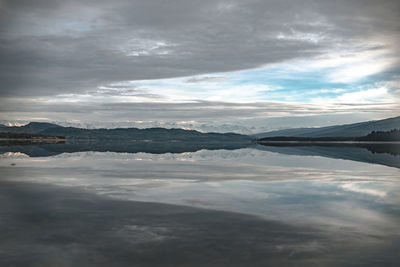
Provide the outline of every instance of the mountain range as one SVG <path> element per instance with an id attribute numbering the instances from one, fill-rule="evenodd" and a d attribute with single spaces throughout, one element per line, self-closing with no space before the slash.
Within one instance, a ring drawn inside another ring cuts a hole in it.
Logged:
<path id="1" fill-rule="evenodd" d="M 120 140 L 141 141 L 167 141 L 171 142 L 175 141 L 188 142 L 250 142 L 251 137 L 244 135 L 233 133 L 203 133 L 193 130 L 177 129 L 155 128 L 140 129 L 136 128 L 97 129 L 87 129 L 71 127 L 64 127 L 56 124 L 36 122 L 32 122 L 23 126 L 4 126 L 0 127 L 0 132 L 18 133 L 37 134 L 48 136 L 63 136 L 70 140 L 77 140 L 81 139 L 88 140 Z"/>
<path id="2" fill-rule="evenodd" d="M 396 117 L 380 120 L 349 124 L 341 125 L 337 125 L 324 127 L 314 128 L 295 128 L 279 130 L 255 134 L 251 136 L 258 139 L 268 137 L 282 136 L 295 137 L 358 137 L 367 135 L 373 131 L 389 131 L 393 129 L 400 129 L 400 116 Z"/>
<path id="3" fill-rule="evenodd" d="M 156 141 L 174 141 L 197 142 L 239 142 L 248 141 L 252 139 L 258 139 L 268 137 L 282 136 L 293 137 L 311 137 L 315 138 L 322 137 L 356 137 L 365 136 L 374 131 L 389 131 L 393 129 L 400 129 L 400 116 L 386 119 L 349 124 L 314 128 L 296 128 L 280 130 L 255 134 L 250 136 L 233 133 L 204 133 L 193 130 L 157 128 L 149 128 L 143 129 L 135 128 L 95 129 L 87 129 L 72 127 L 64 127 L 56 124 L 39 122 L 32 122 L 23 126 L 10 126 L 0 125 L 0 132 L 39 134 L 51 136 L 64 136 L 68 139 L 93 139 L 97 140 L 102 139 L 125 139 L 141 141 L 147 140 Z"/>

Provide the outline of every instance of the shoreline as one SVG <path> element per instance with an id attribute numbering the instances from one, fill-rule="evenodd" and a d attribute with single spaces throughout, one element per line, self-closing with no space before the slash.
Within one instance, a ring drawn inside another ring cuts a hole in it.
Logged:
<path id="1" fill-rule="evenodd" d="M 0 138 L 0 142 L 3 141 L 13 141 L 30 142 L 65 142 L 66 140 L 66 138 L 53 138 L 46 137 L 42 138 Z"/>

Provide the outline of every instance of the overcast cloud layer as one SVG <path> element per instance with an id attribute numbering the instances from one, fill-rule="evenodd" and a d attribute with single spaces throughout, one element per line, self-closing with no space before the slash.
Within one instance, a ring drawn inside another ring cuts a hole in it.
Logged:
<path id="1" fill-rule="evenodd" d="M 137 125 L 139 120 L 148 125 L 168 126 L 181 121 L 190 128 L 199 128 L 201 124 L 223 131 L 218 125 L 227 124 L 234 128 L 243 124 L 242 133 L 268 128 L 265 124 L 273 117 L 313 116 L 317 119 L 330 113 L 337 123 L 372 119 L 399 115 L 399 82 L 400 2 L 396 0 L 322 1 L 311 0 L 291 1 L 164 1 L 160 0 L 134 1 L 123 0 L 107 1 L 12 0 L 0 2 L 0 97 L 0 119 L 4 122 L 36 120 L 57 121 L 97 126 L 118 125 Z M 358 104 L 352 108 L 342 109 L 342 104 Z M 299 108 L 314 111 L 298 113 Z M 156 105 L 163 112 L 153 112 Z M 243 102 L 249 108 L 243 113 Z M 320 119 L 313 124 L 321 125 Z"/>

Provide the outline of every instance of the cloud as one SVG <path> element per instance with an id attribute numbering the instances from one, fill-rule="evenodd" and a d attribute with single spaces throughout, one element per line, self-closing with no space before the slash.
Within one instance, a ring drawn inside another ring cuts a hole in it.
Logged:
<path id="1" fill-rule="evenodd" d="M 25 123 L 36 120 L 54 122 L 67 126 L 90 127 L 107 127 L 111 128 L 118 127 L 158 127 L 194 129 L 206 132 L 210 131 L 223 132 L 257 133 L 276 129 L 298 127 L 325 126 L 339 124 L 365 121 L 373 119 L 381 119 L 393 116 L 400 113 L 400 105 L 395 103 L 360 103 L 356 104 L 338 103 L 319 104 L 315 103 L 286 103 L 272 102 L 238 103 L 215 101 L 167 102 L 163 101 L 157 102 L 119 102 L 115 96 L 114 101 L 93 101 L 92 97 L 75 102 L 76 96 L 69 99 L 28 99 L 0 100 L 0 123 Z"/>
<path id="2" fill-rule="evenodd" d="M 398 83 L 394 81 L 388 81 L 384 82 L 378 82 L 374 84 L 368 84 L 363 86 L 359 86 L 349 90 L 351 91 L 341 90 L 337 91 L 338 94 L 334 97 L 324 98 L 320 96 L 313 99 L 312 98 L 312 102 L 317 103 L 321 102 L 330 103 L 351 103 L 355 104 L 360 103 L 388 103 L 398 103 L 399 99 L 399 95 L 397 92 L 398 88 Z"/>
<path id="3" fill-rule="evenodd" d="M 317 126 L 329 123 L 343 123 L 394 116 L 400 114 L 397 102 L 399 93 L 399 48 L 398 13 L 400 2 L 392 0 L 372 1 L 320 1 L 310 0 L 292 1 L 256 0 L 244 1 L 172 1 L 150 0 L 82 1 L 40 0 L 33 2 L 24 0 L 6 1 L 1 3 L 0 30 L 0 120 L 12 123 L 40 118 L 67 123 L 80 123 L 87 126 L 138 125 L 182 126 L 188 128 L 222 131 L 233 130 L 247 133 L 285 126 Z"/>
<path id="4" fill-rule="evenodd" d="M 349 103 L 360 102 L 366 102 L 370 101 L 377 102 L 388 101 L 392 100 L 388 94 L 388 90 L 384 87 L 379 87 L 381 88 L 376 88 L 372 89 L 357 91 L 359 92 L 346 93 L 342 95 L 339 96 L 336 100 L 339 102 L 345 102 Z"/>
<path id="5" fill-rule="evenodd" d="M 226 77 L 219 76 L 204 76 L 202 77 L 195 77 L 187 79 L 186 83 L 196 83 L 211 82 L 215 82 L 222 81 L 226 79 Z"/>
<path id="6" fill-rule="evenodd" d="M 116 82 L 189 76 L 193 75 L 249 69 L 290 60 L 323 55 L 339 49 L 357 47 L 375 37 L 393 55 L 399 54 L 395 45 L 399 38 L 398 29 L 398 19 L 399 1 L 387 1 L 383 3 L 374 1 L 337 1 L 333 4 L 327 1 L 304 0 L 295 2 L 279 1 L 199 1 L 178 1 L 168 2 L 156 0 L 146 1 L 96 1 L 95 5 L 90 1 L 61 1 L 39 0 L 33 4 L 28 1 L 3 1 L 0 32 L 1 36 L 0 57 L 2 64 L 0 75 L 2 82 L 0 94 L 4 96 L 36 96 L 65 94 L 81 92 Z"/>

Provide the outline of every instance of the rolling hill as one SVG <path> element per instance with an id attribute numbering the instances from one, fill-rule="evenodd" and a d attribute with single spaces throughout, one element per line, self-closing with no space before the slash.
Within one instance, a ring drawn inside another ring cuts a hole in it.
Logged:
<path id="1" fill-rule="evenodd" d="M 49 123 L 32 122 L 26 125 L 18 127 L 17 126 L 5 127 L 0 128 L 0 132 L 35 134 L 39 134 L 49 136 L 63 136 L 70 140 L 84 139 L 103 140 L 159 141 L 199 142 L 250 142 L 251 137 L 244 135 L 233 133 L 203 133 L 193 130 L 176 129 L 156 128 L 149 128 L 145 129 L 133 128 L 99 129 L 87 129 L 71 127 L 65 127 Z"/>
<path id="2" fill-rule="evenodd" d="M 297 128 L 287 129 L 261 133 L 253 135 L 252 136 L 259 139 L 259 138 L 279 136 L 304 137 L 355 137 L 364 136 L 374 131 L 387 131 L 400 128 L 400 116 L 397 117 L 380 120 L 363 122 L 359 123 L 332 126 L 316 128 Z"/>

